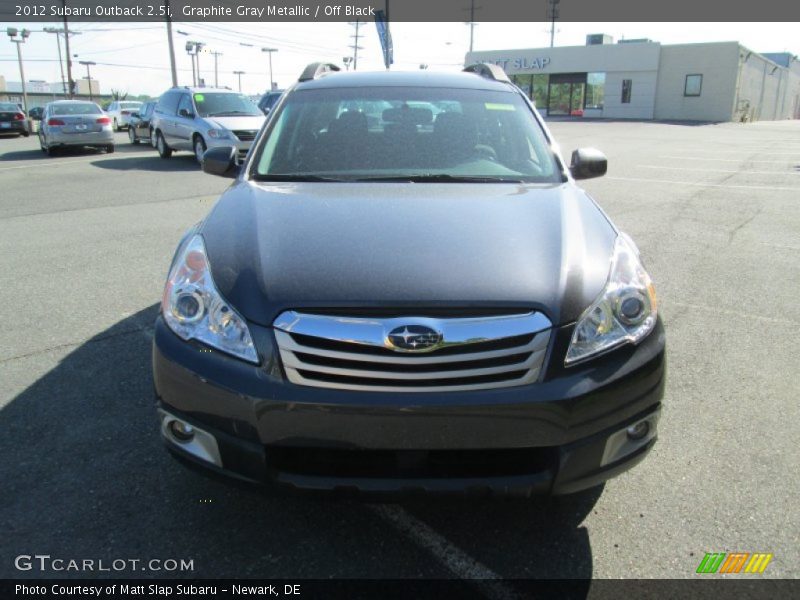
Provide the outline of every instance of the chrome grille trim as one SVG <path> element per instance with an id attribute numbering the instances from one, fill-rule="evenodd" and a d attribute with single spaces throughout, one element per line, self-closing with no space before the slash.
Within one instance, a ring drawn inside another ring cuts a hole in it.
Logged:
<path id="1" fill-rule="evenodd" d="M 366 391 L 417 392 L 464 391 L 518 386 L 535 382 L 539 376 L 549 341 L 551 324 L 542 313 L 464 318 L 399 317 L 387 319 L 342 317 L 285 311 L 274 322 L 276 340 L 288 380 L 294 384 L 317 387 Z M 410 352 L 399 351 L 388 342 L 388 332 L 405 324 L 426 325 L 442 333 L 443 343 L 431 350 Z M 479 350 L 480 345 L 500 341 L 508 338 L 523 338 L 521 343 L 500 349 Z M 296 338 L 293 334 L 335 343 L 344 349 L 317 348 Z M 449 353 L 438 356 L 436 351 L 460 345 L 459 353 Z M 363 353 L 365 346 L 375 348 L 376 354 Z M 347 344 L 361 351 L 346 352 Z M 380 364 L 391 366 L 391 370 L 380 370 Z M 431 370 L 431 365 L 441 365 L 441 369 Z M 426 368 L 415 372 L 414 365 Z M 476 346 L 475 351 L 469 352 L 471 344 Z"/>

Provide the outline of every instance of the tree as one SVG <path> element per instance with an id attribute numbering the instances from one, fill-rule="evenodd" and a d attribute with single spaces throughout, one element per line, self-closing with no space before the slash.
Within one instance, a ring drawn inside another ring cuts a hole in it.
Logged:
<path id="1" fill-rule="evenodd" d="M 112 101 L 119 101 L 124 100 L 128 97 L 128 93 L 127 91 L 123 93 L 119 90 L 116 90 L 112 88 L 111 93 Z"/>

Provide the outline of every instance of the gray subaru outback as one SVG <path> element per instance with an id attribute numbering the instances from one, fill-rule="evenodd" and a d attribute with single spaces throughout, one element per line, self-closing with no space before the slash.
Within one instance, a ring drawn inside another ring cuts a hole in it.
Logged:
<path id="1" fill-rule="evenodd" d="M 631 238 L 618 230 L 575 180 L 604 175 L 607 159 L 595 149 L 577 149 L 567 165 L 535 108 L 497 66 L 472 65 L 460 73 L 342 73 L 333 65 L 315 63 L 281 97 L 242 165 L 232 144 L 204 152 L 204 171 L 235 178 L 207 216 L 182 237 L 169 270 L 153 343 L 153 366 L 161 433 L 168 449 L 179 459 L 244 481 L 311 490 L 466 492 L 531 495 L 570 493 L 597 485 L 639 463 L 655 444 L 665 378 L 665 338 L 652 281 Z"/>

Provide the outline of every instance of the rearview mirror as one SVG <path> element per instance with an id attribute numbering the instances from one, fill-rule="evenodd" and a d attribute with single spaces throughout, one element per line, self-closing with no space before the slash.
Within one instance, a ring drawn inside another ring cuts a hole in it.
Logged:
<path id="1" fill-rule="evenodd" d="M 232 146 L 222 146 L 212 148 L 206 151 L 203 156 L 202 170 L 209 174 L 226 177 L 235 178 L 239 172 L 239 167 L 236 163 L 237 149 Z"/>
<path id="2" fill-rule="evenodd" d="M 570 168 L 570 171 L 574 179 L 585 179 L 603 176 L 607 171 L 607 158 L 602 152 L 594 148 L 581 148 L 573 151 Z"/>

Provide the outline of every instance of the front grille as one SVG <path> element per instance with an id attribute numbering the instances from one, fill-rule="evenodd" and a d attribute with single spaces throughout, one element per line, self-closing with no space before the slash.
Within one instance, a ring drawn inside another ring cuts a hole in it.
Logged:
<path id="1" fill-rule="evenodd" d="M 244 141 L 251 141 L 255 139 L 258 130 L 234 130 L 233 133 L 239 140 Z"/>
<path id="2" fill-rule="evenodd" d="M 532 383 L 538 379 L 549 339 L 551 323 L 541 313 L 441 319 L 413 316 L 380 319 L 300 313 L 288 311 L 279 316 L 275 323 L 275 333 L 287 378 L 292 383 L 306 386 L 367 391 L 409 392 L 464 391 L 515 386 Z M 405 351 L 394 348 L 388 337 L 390 331 L 410 325 L 422 325 L 441 333 L 441 342 L 430 351 Z"/>

